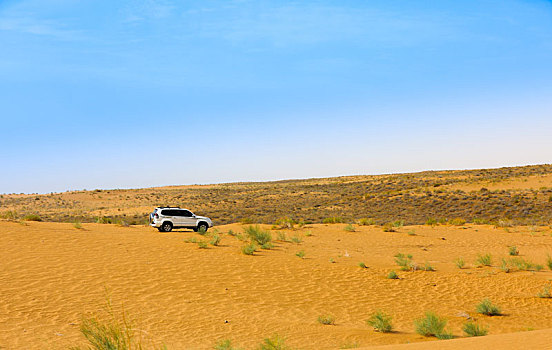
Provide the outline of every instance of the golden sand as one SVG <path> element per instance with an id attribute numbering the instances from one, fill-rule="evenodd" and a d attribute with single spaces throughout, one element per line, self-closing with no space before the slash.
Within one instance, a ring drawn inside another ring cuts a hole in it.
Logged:
<path id="1" fill-rule="evenodd" d="M 25 225 L 12 222 L 0 222 L 0 349 L 63 349 L 84 343 L 79 328 L 82 316 L 102 311 L 108 290 L 114 305 L 123 305 L 144 337 L 155 343 L 165 343 L 169 349 L 210 349 L 219 339 L 231 339 L 236 346 L 254 348 L 263 339 L 276 333 L 284 337 L 288 345 L 302 349 L 337 349 L 348 345 L 366 348 L 383 345 L 409 349 L 505 348 L 517 344 L 536 349 L 545 348 L 552 336 L 552 300 L 535 296 L 552 277 L 552 272 L 546 267 L 541 271 L 513 271 L 505 274 L 498 267 L 501 258 L 508 258 L 508 246 L 516 245 L 523 259 L 545 265 L 547 252 L 552 254 L 552 229 L 545 227 L 536 228 L 518 227 L 507 230 L 486 226 L 419 226 L 403 227 L 397 232 L 385 232 L 379 227 L 355 226 L 357 232 L 346 232 L 343 225 L 315 225 L 297 230 L 271 231 L 274 240 L 282 231 L 290 238 L 298 235 L 302 240 L 301 244 L 276 241 L 274 249 L 260 251 L 253 256 L 242 255 L 240 248 L 244 243 L 226 233 L 229 229 L 242 233 L 244 226 L 235 224 L 217 227 L 222 237 L 221 246 L 199 249 L 197 244 L 185 243 L 185 239 L 209 240 L 187 229 L 163 234 L 150 227 L 83 224 L 83 229 L 77 229 L 70 224 L 31 222 Z M 463 337 L 462 326 L 468 315 L 489 328 L 489 336 L 446 341 L 423 337 L 415 333 L 413 321 L 429 309 L 448 319 L 448 329 L 458 337 Z M 364 321 L 378 308 L 393 316 L 394 334 L 375 333 Z M 430 263 L 437 271 L 402 272 L 396 267 L 393 256 L 398 252 L 411 254 L 417 264 Z M 490 317 L 476 314 L 475 307 L 485 297 L 501 307 L 505 315 Z M 480 253 L 492 253 L 494 266 L 477 268 L 474 262 Z M 335 316 L 337 324 L 328 326 L 319 324 L 316 317 L 328 314 Z M 459 270 L 452 261 L 463 256 L 467 266 Z M 386 276 L 390 270 L 397 270 L 400 280 L 388 280 Z M 306 252 L 303 260 L 295 255 L 300 250 Z M 363 262 L 369 267 L 360 269 L 359 262 Z"/>

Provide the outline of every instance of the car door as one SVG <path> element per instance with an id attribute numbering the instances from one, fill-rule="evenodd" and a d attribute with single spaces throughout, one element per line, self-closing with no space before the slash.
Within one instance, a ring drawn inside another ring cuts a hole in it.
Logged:
<path id="1" fill-rule="evenodd" d="M 196 220 L 193 214 L 188 210 L 183 210 L 185 209 L 181 210 L 178 211 L 182 212 L 179 214 L 182 215 L 181 218 L 183 223 L 182 226 L 189 227 L 195 227 L 196 225 Z"/>
<path id="2" fill-rule="evenodd" d="M 180 217 L 177 215 L 180 214 L 176 211 L 178 210 L 168 209 L 164 209 L 162 212 L 163 217 L 164 220 L 168 220 L 172 222 L 174 228 L 175 227 L 182 226 L 179 222 L 180 222 Z"/>

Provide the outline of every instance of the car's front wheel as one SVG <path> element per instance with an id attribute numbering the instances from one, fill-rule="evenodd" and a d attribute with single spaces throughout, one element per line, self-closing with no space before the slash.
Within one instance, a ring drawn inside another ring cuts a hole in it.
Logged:
<path id="1" fill-rule="evenodd" d="M 208 227 L 207 223 L 203 222 L 202 222 L 200 223 L 199 223 L 197 227 L 197 231 L 201 232 L 205 232 L 207 231 L 209 227 Z"/>
<path id="2" fill-rule="evenodd" d="M 164 222 L 159 229 L 160 232 L 168 232 L 172 231 L 173 226 L 172 223 L 168 222 Z"/>

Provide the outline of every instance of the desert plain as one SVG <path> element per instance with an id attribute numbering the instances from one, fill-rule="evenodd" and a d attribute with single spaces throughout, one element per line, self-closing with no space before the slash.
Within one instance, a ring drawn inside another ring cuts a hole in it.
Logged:
<path id="1" fill-rule="evenodd" d="M 463 194 L 473 199 L 472 193 L 501 198 L 511 191 L 520 205 L 530 205 L 530 197 L 541 206 L 526 216 L 534 223 L 518 224 L 519 216 L 497 218 L 486 212 L 483 199 L 477 221 L 473 217 L 442 219 L 428 219 L 425 224 L 413 222 L 399 210 L 384 226 L 382 220 L 352 220 L 347 209 L 339 223 L 305 221 L 270 223 L 252 219 L 217 225 L 204 234 L 182 229 L 161 233 L 145 224 L 35 221 L 10 218 L 0 221 L 0 349 L 65 349 L 88 345 L 80 329 L 84 320 L 124 316 L 145 348 L 190 349 L 212 349 L 219 341 L 230 340 L 235 348 L 256 349 L 264 339 L 278 335 L 290 349 L 339 349 L 343 348 L 376 349 L 548 349 L 552 338 L 552 298 L 543 297 L 552 279 L 552 229 L 543 208 L 549 208 L 547 195 L 552 187 L 550 173 L 532 174 L 463 183 Z M 446 330 L 455 339 L 443 340 L 418 334 L 413 323 L 428 311 L 432 311 L 447 321 Z M 22 201 L 19 211 L 42 212 L 41 202 L 50 195 L 5 195 L 2 209 L 13 210 Z M 252 227 L 269 233 L 273 242 L 264 249 L 260 247 L 251 255 L 244 254 L 242 248 L 250 243 L 245 231 Z M 378 332 L 365 322 L 377 310 L 392 317 L 393 332 Z M 466 322 L 474 322 L 488 330 L 488 336 L 467 337 L 462 328 Z M 485 298 L 500 308 L 500 315 L 488 316 L 477 312 L 476 307 Z M 439 199 L 441 188 L 428 182 L 428 188 L 416 195 L 424 196 L 433 191 L 432 200 Z M 411 256 L 407 266 L 399 267 L 396 256 L 400 253 Z M 459 193 L 458 185 L 441 180 L 450 193 Z M 333 317 L 333 324 L 323 324 L 318 318 Z M 399 278 L 389 279 L 390 271 L 395 271 Z M 286 207 L 279 197 L 279 211 Z M 481 263 L 484 256 L 489 256 L 488 264 Z M 98 210 L 113 210 L 118 204 Z M 376 216 L 365 209 L 365 217 Z M 88 203 L 75 201 L 77 207 Z M 323 195 L 325 206 L 330 200 Z M 52 204 L 48 210 L 56 213 Z"/>

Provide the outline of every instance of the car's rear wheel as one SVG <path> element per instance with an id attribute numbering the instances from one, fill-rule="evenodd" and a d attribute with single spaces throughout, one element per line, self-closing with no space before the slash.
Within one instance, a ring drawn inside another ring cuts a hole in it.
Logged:
<path id="1" fill-rule="evenodd" d="M 197 227 L 197 231 L 202 232 L 206 232 L 208 230 L 208 226 L 207 223 L 203 222 L 199 223 Z"/>
<path id="2" fill-rule="evenodd" d="M 173 226 L 172 223 L 168 222 L 164 222 L 160 228 L 160 231 L 163 232 L 168 232 L 172 231 Z"/>

